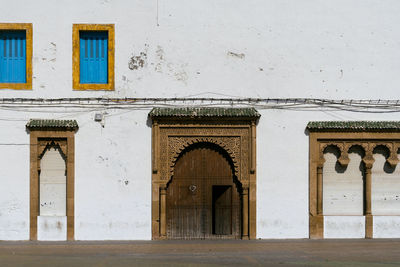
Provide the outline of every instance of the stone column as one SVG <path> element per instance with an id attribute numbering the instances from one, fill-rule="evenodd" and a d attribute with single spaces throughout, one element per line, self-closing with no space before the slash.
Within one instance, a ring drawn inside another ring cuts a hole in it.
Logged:
<path id="1" fill-rule="evenodd" d="M 365 238 L 373 238 L 373 218 L 371 208 L 371 200 L 372 196 L 371 189 L 371 182 L 372 184 L 371 177 L 371 168 L 366 168 L 365 189 L 365 198 L 366 196 L 365 203 Z"/>
<path id="2" fill-rule="evenodd" d="M 317 215 L 323 215 L 323 166 L 321 165 L 322 166 L 317 166 Z"/>
<path id="3" fill-rule="evenodd" d="M 251 164 L 250 173 L 253 174 L 255 173 L 256 169 L 256 126 L 255 121 L 252 121 L 251 126 Z"/>
<path id="4" fill-rule="evenodd" d="M 366 196 L 365 205 L 365 214 L 367 215 L 371 215 L 371 182 L 372 184 L 371 177 L 371 168 L 368 168 L 367 166 L 366 170 L 365 187 L 365 198 Z"/>
<path id="5" fill-rule="evenodd" d="M 371 186 L 372 182 L 371 171 L 374 161 L 372 150 L 366 151 L 366 155 L 363 160 L 365 164 L 366 169 L 365 172 L 365 238 L 373 238 L 373 219 L 371 206 L 372 198 Z"/>
<path id="6" fill-rule="evenodd" d="M 153 173 L 157 173 L 158 171 L 158 166 L 159 148 L 159 128 L 158 123 L 159 122 L 155 121 L 153 123 L 153 137 L 152 141 L 153 145 L 152 157 Z"/>
<path id="7" fill-rule="evenodd" d="M 160 187 L 160 237 L 161 239 L 165 239 L 166 237 L 166 226 L 167 228 L 166 221 L 166 187 L 162 186 L 164 187 Z"/>
<path id="8" fill-rule="evenodd" d="M 249 188 L 247 187 L 242 189 L 242 201 L 243 205 L 242 210 L 242 239 L 249 239 L 249 225 L 248 214 L 249 208 L 248 210 L 249 198 Z"/>

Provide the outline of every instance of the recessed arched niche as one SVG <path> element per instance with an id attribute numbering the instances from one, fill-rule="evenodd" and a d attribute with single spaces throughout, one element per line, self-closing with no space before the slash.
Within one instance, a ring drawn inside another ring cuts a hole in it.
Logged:
<path id="1" fill-rule="evenodd" d="M 75 133 L 78 129 L 78 123 L 74 120 L 63 120 L 31 119 L 26 126 L 30 135 L 30 240 L 74 240 L 74 165 L 75 152 L 74 141 Z"/>

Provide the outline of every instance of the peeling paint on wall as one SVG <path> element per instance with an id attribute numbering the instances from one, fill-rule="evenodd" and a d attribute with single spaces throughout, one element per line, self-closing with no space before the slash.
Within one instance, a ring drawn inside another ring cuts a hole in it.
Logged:
<path id="1" fill-rule="evenodd" d="M 186 85 L 186 83 L 188 79 L 188 75 L 185 70 L 184 68 L 185 64 L 182 64 L 180 67 L 180 69 L 175 71 L 174 74 L 174 75 L 176 79 L 176 80 L 184 82 Z"/>
<path id="2" fill-rule="evenodd" d="M 243 53 L 236 53 L 229 51 L 227 53 L 228 57 L 229 56 L 241 59 L 244 59 L 245 58 L 245 54 Z"/>
<path id="3" fill-rule="evenodd" d="M 137 70 L 137 69 L 145 67 L 147 64 L 147 58 L 148 44 L 145 44 L 145 48 L 144 51 L 140 52 L 139 55 L 133 55 L 130 59 L 128 65 L 129 69 L 132 70 Z"/>
<path id="4" fill-rule="evenodd" d="M 136 56 L 132 56 L 128 64 L 130 70 L 136 70 L 140 68 L 142 68 L 146 65 L 147 61 L 147 54 L 144 52 L 140 52 L 140 54 Z"/>
<path id="5" fill-rule="evenodd" d="M 155 71 L 160 73 L 164 73 L 174 78 L 175 80 L 183 82 L 186 85 L 189 77 L 186 71 L 186 69 L 188 65 L 187 63 L 177 63 L 167 62 L 166 60 L 165 53 L 162 47 L 161 46 L 157 46 L 156 55 L 156 59 L 157 63 L 155 65 Z"/>
<path id="6" fill-rule="evenodd" d="M 156 58 L 158 62 L 155 67 L 155 71 L 161 73 L 162 71 L 162 66 L 164 63 L 165 62 L 164 57 L 164 51 L 162 47 L 158 45 L 157 47 L 156 54 Z"/>
<path id="7" fill-rule="evenodd" d="M 6 201 L 2 203 L 1 202 L 0 209 L 2 212 L 0 215 L 0 216 L 5 214 L 3 213 L 6 212 L 7 214 L 7 215 L 18 212 L 21 208 L 21 203 L 20 203 L 15 199 L 8 202 Z"/>

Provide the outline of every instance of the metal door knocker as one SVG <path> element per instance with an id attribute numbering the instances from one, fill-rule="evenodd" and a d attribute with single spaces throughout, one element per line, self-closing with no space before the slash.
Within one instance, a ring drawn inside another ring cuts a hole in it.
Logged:
<path id="1" fill-rule="evenodd" d="M 197 186 L 195 185 L 191 185 L 190 184 L 189 189 L 193 194 L 197 188 Z"/>

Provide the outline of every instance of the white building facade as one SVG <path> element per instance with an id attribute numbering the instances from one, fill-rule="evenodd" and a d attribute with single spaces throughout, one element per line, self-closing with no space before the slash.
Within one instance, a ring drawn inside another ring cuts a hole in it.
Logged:
<path id="1" fill-rule="evenodd" d="M 168 221 L 163 231 L 161 220 L 168 220 L 168 212 L 163 215 L 163 188 L 155 190 L 154 157 L 163 146 L 155 142 L 155 118 L 148 115 L 155 107 L 173 112 L 182 107 L 192 113 L 181 115 L 186 126 L 214 125 L 219 120 L 216 114 L 198 116 L 204 109 L 229 111 L 240 109 L 255 113 L 223 116 L 221 125 L 234 125 L 239 117 L 241 125 L 249 125 L 249 133 L 248 154 L 250 167 L 242 168 L 244 178 L 255 182 L 245 203 L 241 189 L 239 224 L 241 234 L 248 223 L 248 238 L 365 238 L 400 237 L 400 177 L 397 156 L 399 137 L 398 94 L 400 62 L 400 2 L 393 0 L 286 1 L 270 0 L 231 1 L 123 0 L 51 1 L 46 0 L 30 1 L 1 1 L 0 41 L 5 42 L 10 31 L 25 31 L 25 80 L 17 82 L 0 82 L 0 240 L 148 240 L 168 237 Z M 98 43 L 99 50 L 87 50 L 107 57 L 105 83 L 82 82 L 83 63 L 82 34 L 91 31 L 107 33 L 105 43 Z M 175 116 L 162 116 L 172 120 L 165 125 L 181 124 Z M 14 47 L 3 45 L 3 60 Z M 243 205 L 249 205 L 249 213 L 243 213 Z M 345 121 L 359 121 L 356 125 Z M 200 139 L 205 143 L 214 141 Z"/>

